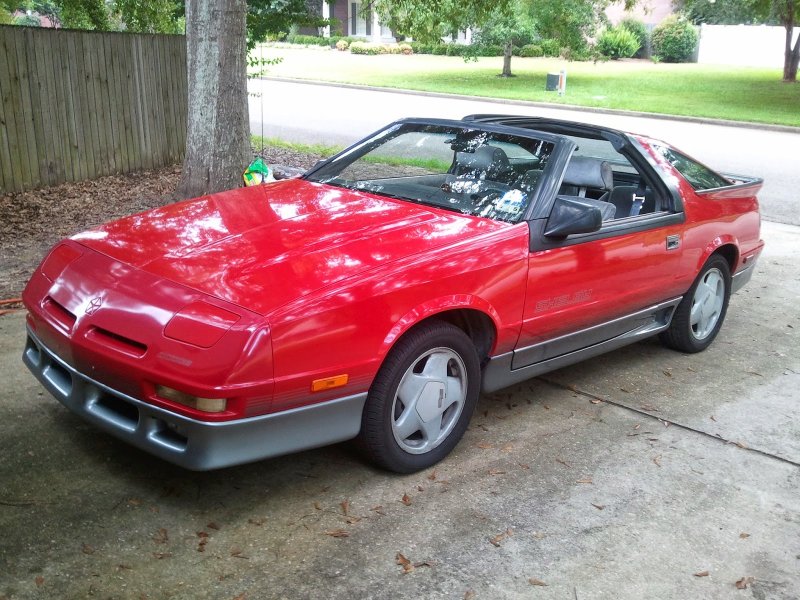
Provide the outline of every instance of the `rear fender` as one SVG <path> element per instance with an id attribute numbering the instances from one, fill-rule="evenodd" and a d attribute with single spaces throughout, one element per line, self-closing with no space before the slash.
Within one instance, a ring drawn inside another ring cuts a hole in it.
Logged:
<path id="1" fill-rule="evenodd" d="M 731 275 L 739 268 L 740 256 L 740 249 L 738 239 L 734 236 L 730 234 L 724 234 L 713 239 L 706 247 L 700 257 L 698 262 L 695 267 L 695 272 L 699 273 L 703 266 L 712 254 L 723 246 L 729 245 L 735 247 L 735 257 L 731 264 Z"/>

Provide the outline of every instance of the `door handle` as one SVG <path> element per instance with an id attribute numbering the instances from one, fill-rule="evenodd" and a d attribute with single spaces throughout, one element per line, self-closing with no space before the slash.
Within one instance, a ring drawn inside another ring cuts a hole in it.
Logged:
<path id="1" fill-rule="evenodd" d="M 680 248 L 680 235 L 670 235 L 666 237 L 666 250 L 674 250 Z"/>

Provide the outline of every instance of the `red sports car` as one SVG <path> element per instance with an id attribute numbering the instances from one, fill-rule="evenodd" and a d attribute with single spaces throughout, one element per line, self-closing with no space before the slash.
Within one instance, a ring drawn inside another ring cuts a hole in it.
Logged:
<path id="1" fill-rule="evenodd" d="M 133 445 L 187 468 L 204 471 L 355 438 L 373 462 L 400 473 L 423 469 L 446 457 L 463 435 L 481 392 L 490 392 L 655 334 L 679 352 L 699 352 L 711 344 L 723 323 L 730 295 L 749 280 L 762 246 L 757 198 L 760 179 L 719 174 L 662 142 L 597 126 L 519 116 L 473 115 L 460 120 L 405 119 L 392 124 L 294 179 L 211 195 L 124 218 L 58 243 L 36 271 L 24 292 L 29 333 L 23 361 L 57 399 L 86 420 Z"/>

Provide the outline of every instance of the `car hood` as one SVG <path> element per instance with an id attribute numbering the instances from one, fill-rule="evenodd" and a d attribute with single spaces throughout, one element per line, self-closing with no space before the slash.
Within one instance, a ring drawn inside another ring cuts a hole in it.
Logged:
<path id="1" fill-rule="evenodd" d="M 407 202 L 300 180 L 290 180 L 215 194 L 127 217 L 72 237 L 76 242 L 134 267 L 244 307 L 264 315 L 290 301 L 377 266 L 509 226 L 503 223 L 434 209 Z"/>

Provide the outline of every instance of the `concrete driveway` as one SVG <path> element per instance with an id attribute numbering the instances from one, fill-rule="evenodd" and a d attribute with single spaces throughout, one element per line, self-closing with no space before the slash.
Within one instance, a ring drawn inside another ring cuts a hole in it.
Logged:
<path id="1" fill-rule="evenodd" d="M 714 345 L 701 355 L 687 356 L 663 349 L 654 339 L 482 398 L 471 427 L 453 455 L 434 469 L 412 476 L 394 476 L 369 467 L 345 444 L 211 473 L 189 473 L 147 456 L 83 424 L 43 391 L 20 363 L 24 333 L 22 315 L 0 317 L 0 598 L 390 598 L 522 598 L 797 599 L 800 588 L 800 386 L 800 267 L 796 259 L 800 228 L 765 223 L 767 248 L 750 285 L 733 298 L 725 325 Z"/>

